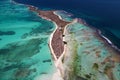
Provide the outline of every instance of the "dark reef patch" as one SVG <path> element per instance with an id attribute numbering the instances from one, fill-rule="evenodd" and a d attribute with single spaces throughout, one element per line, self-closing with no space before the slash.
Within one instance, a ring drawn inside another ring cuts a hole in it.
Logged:
<path id="1" fill-rule="evenodd" d="M 45 33 L 51 33 L 50 29 L 52 29 L 52 26 L 45 25 L 47 26 L 42 26 L 35 28 L 34 27 L 30 33 L 33 34 L 34 33 L 35 34 L 47 32 Z M 45 24 L 46 24 L 46 23 L 45 22 Z"/>
<path id="2" fill-rule="evenodd" d="M 44 38 L 40 39 L 34 39 L 27 41 L 26 42 L 21 44 L 20 42 L 20 45 L 18 41 L 18 43 L 7 44 L 9 45 L 5 48 L 4 49 L 0 49 L 0 58 L 1 60 L 4 59 L 2 60 L 6 59 L 12 61 L 19 61 L 25 58 L 31 57 L 39 52 L 40 48 L 39 45 L 43 43 L 44 43 L 45 39 L 44 41 Z"/>
<path id="3" fill-rule="evenodd" d="M 10 50 L 8 49 L 0 49 L 0 55 L 5 55 L 5 53 L 6 53 Z"/>
<path id="4" fill-rule="evenodd" d="M 30 75 L 31 73 L 36 71 L 36 69 L 29 69 L 25 68 L 21 68 L 17 70 L 15 74 L 15 78 L 19 80 L 21 77 L 23 79 Z"/>
<path id="5" fill-rule="evenodd" d="M 0 71 L 3 72 L 13 69 L 17 68 L 18 66 L 19 68 L 19 65 L 13 64 L 8 66 L 7 66 L 3 68 L 0 68 Z"/>
<path id="6" fill-rule="evenodd" d="M 7 32 L 3 31 L 0 31 L 0 36 L 7 35 L 15 35 L 15 32 L 13 31 L 5 31 Z"/>
<path id="7" fill-rule="evenodd" d="M 47 59 L 49 60 L 43 60 L 43 63 L 47 62 L 51 62 L 51 59 Z"/>
<path id="8" fill-rule="evenodd" d="M 23 78 L 21 79 L 24 80 L 22 79 L 27 80 L 32 80 L 27 78 L 25 78 L 31 74 L 31 73 L 36 72 L 36 69 L 35 68 L 33 69 L 21 68 L 17 70 L 15 76 L 17 79 Z"/>
<path id="9" fill-rule="evenodd" d="M 78 77 L 77 75 L 76 80 L 88 80 L 84 78 L 83 78 L 79 76 Z"/>

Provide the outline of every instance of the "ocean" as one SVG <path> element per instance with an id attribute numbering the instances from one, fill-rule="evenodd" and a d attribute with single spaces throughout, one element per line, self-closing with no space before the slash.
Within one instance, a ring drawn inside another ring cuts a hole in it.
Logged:
<path id="1" fill-rule="evenodd" d="M 48 76 L 52 75 L 55 70 L 55 67 L 48 44 L 49 37 L 55 28 L 54 24 L 51 22 L 43 19 L 38 16 L 37 13 L 35 13 L 31 11 L 24 5 L 11 3 L 10 0 L 0 0 L 0 80 L 31 80 L 39 78 L 40 80 L 40 76 L 44 75 Z"/>
<path id="2" fill-rule="evenodd" d="M 114 44 L 115 45 L 119 48 L 120 48 L 120 0 L 58 0 L 60 1 L 56 0 L 51 0 L 53 1 L 49 0 L 15 0 L 15 1 L 20 3 L 32 5 L 38 7 L 40 9 L 45 9 L 49 10 L 51 9 L 60 10 L 64 10 L 68 12 L 69 13 L 71 13 L 75 16 L 73 17 L 81 18 L 87 22 L 87 24 L 88 24 L 93 27 L 100 29 L 102 32 L 102 34 L 112 41 Z"/>
<path id="3" fill-rule="evenodd" d="M 16 4 L 9 1 L 11 0 L 0 0 L 0 80 L 50 80 L 45 78 L 51 78 L 55 71 L 56 73 L 56 68 L 54 62 L 48 43 L 51 33 L 55 30 L 55 25 L 50 21 L 43 19 L 37 15 L 37 13 L 30 11 L 28 7 L 24 5 L 22 5 L 27 4 L 35 6 L 39 8 L 39 9 L 50 10 L 63 10 L 69 12 L 65 14 L 67 14 L 74 15 L 71 17 L 76 18 L 74 17 L 80 18 L 86 21 L 88 25 L 97 28 L 101 30 L 103 35 L 110 39 L 116 46 L 120 48 L 120 25 L 119 20 L 120 22 L 120 15 L 119 17 L 120 12 L 119 10 L 120 8 L 119 3 L 120 5 L 120 1 L 115 0 L 103 1 L 91 0 L 93 1 L 87 0 L 79 0 L 81 1 L 75 0 L 70 0 L 72 1 L 64 0 L 59 0 L 61 1 L 55 0 L 51 0 L 53 1 L 47 0 L 14 0 L 17 2 L 24 4 L 20 4 Z M 71 18 L 65 17 L 67 16 L 61 14 L 66 20 L 71 20 Z M 107 51 L 103 49 L 103 52 L 107 53 Z M 80 27 L 78 25 L 76 29 Z M 85 39 L 79 38 L 83 40 Z M 59 12 L 57 13 L 60 14 Z"/>

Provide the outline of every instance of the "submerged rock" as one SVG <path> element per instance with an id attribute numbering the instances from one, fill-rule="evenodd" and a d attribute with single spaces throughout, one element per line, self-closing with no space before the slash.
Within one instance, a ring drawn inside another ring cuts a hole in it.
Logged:
<path id="1" fill-rule="evenodd" d="M 7 32 L 3 31 L 0 31 L 0 36 L 7 35 L 15 35 L 15 32 L 13 31 L 5 31 Z"/>

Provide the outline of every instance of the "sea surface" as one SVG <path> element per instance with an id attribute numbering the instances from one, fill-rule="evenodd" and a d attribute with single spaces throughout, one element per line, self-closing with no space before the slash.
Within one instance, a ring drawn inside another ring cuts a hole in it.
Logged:
<path id="1" fill-rule="evenodd" d="M 59 10 L 64 10 L 68 12 L 68 13 L 72 13 L 74 16 L 75 17 L 81 18 L 87 22 L 87 24 L 88 24 L 93 27 L 97 28 L 101 30 L 103 35 L 110 39 L 119 49 L 120 47 L 120 0 L 51 0 L 53 1 L 49 0 L 15 0 L 16 2 L 20 2 L 20 3 L 32 5 L 38 7 L 40 9 L 44 9 L 48 10 L 52 9 Z"/>
<path id="2" fill-rule="evenodd" d="M 120 25 L 119 20 L 120 22 L 119 9 L 120 9 L 119 4 L 120 2 L 116 0 L 103 1 L 95 0 L 89 1 L 91 0 L 68 0 L 59 0 L 61 1 L 55 0 L 51 0 L 53 1 L 47 0 L 15 0 L 15 1 L 23 4 L 15 4 L 9 0 L 0 0 L 0 80 L 37 80 L 35 79 L 42 80 L 50 80 L 45 78 L 47 78 L 53 77 L 51 76 L 56 70 L 51 54 L 48 44 L 49 38 L 54 29 L 55 29 L 55 25 L 51 22 L 43 19 L 37 15 L 37 13 L 30 11 L 27 6 L 23 5 L 24 4 L 27 4 L 33 5 L 39 8 L 40 9 L 49 10 L 53 9 L 57 10 L 61 10 L 61 12 L 55 12 L 62 16 L 66 20 L 72 20 L 72 18 L 76 17 L 81 18 L 86 21 L 89 25 L 99 29 L 101 30 L 103 35 L 104 35 L 108 38 L 116 45 L 120 48 Z M 74 15 L 69 17 L 65 16 L 65 14 L 70 15 Z"/>
<path id="3" fill-rule="evenodd" d="M 41 77 L 45 75 L 47 76 L 51 76 L 53 72 L 54 74 L 55 68 L 51 54 L 48 44 L 48 42 L 50 35 L 53 31 L 55 28 L 54 24 L 51 22 L 43 19 L 36 15 L 38 14 L 29 10 L 25 5 L 19 4 L 15 4 L 10 2 L 10 0 L 0 0 L 0 80 L 30 80 L 41 79 Z M 43 78 L 42 80 L 44 80 Z"/>

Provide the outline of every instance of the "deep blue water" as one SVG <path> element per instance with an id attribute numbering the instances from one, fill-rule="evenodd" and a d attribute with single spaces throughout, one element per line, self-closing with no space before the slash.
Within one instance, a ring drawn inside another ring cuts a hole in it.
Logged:
<path id="1" fill-rule="evenodd" d="M 15 0 L 15 1 L 26 4 L 30 4 L 38 7 L 41 9 L 44 8 L 55 9 L 64 10 L 69 12 L 73 14 L 74 14 L 75 17 L 78 17 L 83 19 L 90 25 L 96 27 L 100 29 L 104 32 L 103 34 L 107 37 L 116 45 L 120 48 L 120 0 Z"/>

